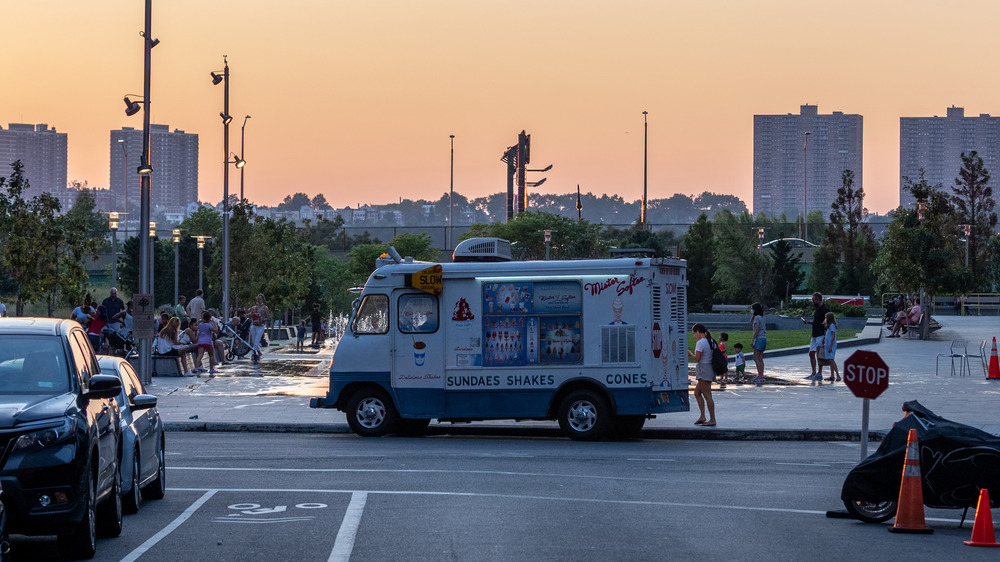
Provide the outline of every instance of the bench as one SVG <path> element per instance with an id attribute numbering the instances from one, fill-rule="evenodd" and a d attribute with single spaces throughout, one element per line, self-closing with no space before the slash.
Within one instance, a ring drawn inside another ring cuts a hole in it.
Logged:
<path id="1" fill-rule="evenodd" d="M 751 305 L 729 305 L 721 304 L 717 305 L 713 304 L 712 307 L 712 312 L 735 312 L 740 313 L 749 311 Z"/>
<path id="2" fill-rule="evenodd" d="M 908 339 L 912 339 L 915 335 L 918 337 L 922 337 L 923 325 L 925 321 L 929 322 L 929 334 L 942 328 L 941 324 L 928 315 L 922 313 L 916 325 L 907 326 L 907 335 Z"/>
<path id="3" fill-rule="evenodd" d="M 152 376 L 182 376 L 183 372 L 180 361 L 179 356 L 165 356 L 157 354 L 152 354 Z"/>

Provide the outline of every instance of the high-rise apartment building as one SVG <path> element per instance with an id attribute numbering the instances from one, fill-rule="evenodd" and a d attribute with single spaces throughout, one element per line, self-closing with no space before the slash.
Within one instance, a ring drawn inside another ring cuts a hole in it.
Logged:
<path id="1" fill-rule="evenodd" d="M 961 153 L 975 151 L 983 158 L 986 169 L 996 176 L 1000 171 L 1000 117 L 993 117 L 988 114 L 981 114 L 977 117 L 965 117 L 963 108 L 953 106 L 947 109 L 946 117 L 900 117 L 900 206 L 911 207 L 915 205 L 914 197 L 903 189 L 906 177 L 915 183 L 919 181 L 920 169 L 924 169 L 924 177 L 930 185 L 940 185 L 949 195 L 961 168 Z"/>
<path id="2" fill-rule="evenodd" d="M 843 170 L 853 170 L 856 187 L 862 187 L 863 155 L 863 119 L 861 115 L 836 112 L 820 116 L 816 105 L 801 105 L 799 115 L 754 115 L 753 213 L 776 217 L 784 213 L 789 220 L 794 220 L 804 211 L 820 210 L 827 217 L 841 185 Z"/>
<path id="3" fill-rule="evenodd" d="M 46 192 L 59 196 L 67 187 L 67 134 L 58 132 L 46 124 L 21 124 L 11 123 L 6 130 L 0 127 L 0 177 L 9 177 L 12 170 L 11 164 L 20 159 L 24 165 L 24 174 L 30 186 L 23 194 L 26 200 Z"/>
<path id="4" fill-rule="evenodd" d="M 198 135 L 186 133 L 177 129 L 171 132 L 168 125 L 154 125 L 150 125 L 150 148 L 152 169 L 150 202 L 151 210 L 175 211 L 186 208 L 190 202 L 198 202 Z M 130 220 L 138 220 L 139 211 L 140 178 L 137 172 L 143 145 L 142 130 L 126 127 L 110 131 L 110 190 L 120 205 L 118 210 L 128 210 Z"/>

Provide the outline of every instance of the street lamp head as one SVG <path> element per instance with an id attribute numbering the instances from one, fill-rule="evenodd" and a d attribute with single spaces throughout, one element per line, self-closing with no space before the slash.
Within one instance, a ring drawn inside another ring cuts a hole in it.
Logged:
<path id="1" fill-rule="evenodd" d="M 150 164 L 146 161 L 146 157 L 144 155 L 141 159 L 140 164 L 137 168 L 137 173 L 141 175 L 147 175 L 152 173 L 153 169 Z"/>
<path id="2" fill-rule="evenodd" d="M 119 212 L 109 212 L 109 229 L 113 231 L 117 231 L 119 227 Z"/>
<path id="3" fill-rule="evenodd" d="M 134 101 L 130 100 L 129 96 L 124 96 L 123 100 L 126 106 L 125 114 L 128 116 L 134 115 L 140 111 L 141 107 L 139 103 Z"/>
<path id="4" fill-rule="evenodd" d="M 246 163 L 246 161 L 233 153 L 232 154 L 236 168 L 240 169 L 244 167 Z"/>
<path id="5" fill-rule="evenodd" d="M 223 112 L 220 112 L 220 117 L 222 118 L 224 126 L 225 125 L 229 125 L 233 119 L 232 116 L 229 115 Z"/>
<path id="6" fill-rule="evenodd" d="M 181 230 L 177 228 L 173 229 L 172 230 L 172 240 L 174 244 L 180 244 Z"/>
<path id="7" fill-rule="evenodd" d="M 154 221 L 150 221 L 149 224 L 149 233 L 148 233 L 150 238 L 155 238 L 156 236 L 156 222 Z"/>
<path id="8" fill-rule="evenodd" d="M 215 72 L 211 72 L 212 80 L 213 85 L 217 85 L 221 83 L 222 82 L 224 78 L 222 75 L 218 74 Z"/>

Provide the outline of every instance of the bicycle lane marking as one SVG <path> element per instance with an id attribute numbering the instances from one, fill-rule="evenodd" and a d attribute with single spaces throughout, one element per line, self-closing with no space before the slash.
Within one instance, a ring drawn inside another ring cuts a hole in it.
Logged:
<path id="1" fill-rule="evenodd" d="M 203 505 L 216 494 L 219 490 L 209 490 L 204 494 L 168 525 L 123 558 L 121 562 L 133 562 L 176 529 L 188 519 Z"/>
<path id="2" fill-rule="evenodd" d="M 337 535 L 334 546 L 328 559 L 329 562 L 348 562 L 351 556 L 360 522 L 367 500 L 367 492 L 354 492 Z"/>

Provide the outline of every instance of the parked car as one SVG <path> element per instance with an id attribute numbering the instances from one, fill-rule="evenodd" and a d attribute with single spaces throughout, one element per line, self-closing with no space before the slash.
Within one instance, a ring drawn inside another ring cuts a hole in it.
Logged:
<path id="1" fill-rule="evenodd" d="M 122 389 L 116 398 L 121 414 L 122 442 L 122 463 L 120 468 L 122 478 L 123 508 L 126 513 L 137 513 L 142 499 L 154 500 L 163 498 L 165 491 L 165 442 L 163 425 L 156 406 L 157 397 L 146 393 L 136 371 L 126 359 L 116 356 L 98 356 L 98 362 L 103 372 L 116 375 L 122 381 Z"/>
<path id="2" fill-rule="evenodd" d="M 59 549 L 64 557 L 89 558 L 95 555 L 97 533 L 107 536 L 119 536 L 122 526 L 121 479 L 120 475 L 121 443 L 120 413 L 115 398 L 121 391 L 121 383 L 115 375 L 102 374 L 90 343 L 82 327 L 75 321 L 44 318 L 13 318 L 0 321 L 0 443 L 5 456 L 0 474 L 3 491 L 3 502 L 8 513 L 11 533 L 31 535 L 57 535 Z"/>

